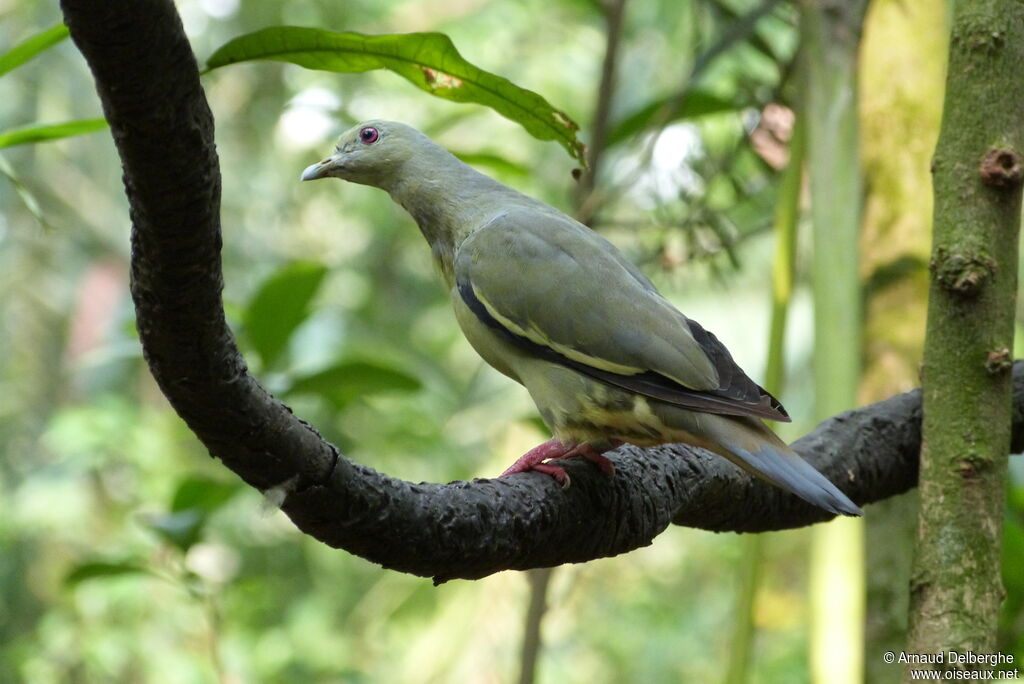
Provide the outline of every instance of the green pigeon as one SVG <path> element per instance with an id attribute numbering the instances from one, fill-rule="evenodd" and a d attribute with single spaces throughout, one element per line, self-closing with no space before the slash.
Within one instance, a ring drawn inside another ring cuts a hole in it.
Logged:
<path id="1" fill-rule="evenodd" d="M 475 170 L 411 126 L 374 119 L 355 126 L 338 139 L 333 155 L 303 170 L 302 181 L 334 177 L 386 190 L 415 220 L 427 241 L 450 295 L 459 326 L 474 349 L 495 369 L 525 386 L 554 437 L 518 459 L 502 476 L 533 470 L 548 474 L 567 487 L 567 472 L 551 461 L 576 456 L 587 458 L 610 474 L 613 465 L 601 454 L 624 443 L 647 447 L 667 443 L 686 443 L 715 452 L 748 471 L 834 514 L 861 515 L 862 511 L 835 486 L 784 443 L 759 420 L 790 421 L 782 405 L 741 370 L 718 338 L 674 308 L 617 248 L 589 228 L 547 204 L 520 193 Z"/>

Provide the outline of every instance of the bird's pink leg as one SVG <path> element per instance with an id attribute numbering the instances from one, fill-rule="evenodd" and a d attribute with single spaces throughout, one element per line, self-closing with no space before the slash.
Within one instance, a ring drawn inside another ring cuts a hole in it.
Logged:
<path id="1" fill-rule="evenodd" d="M 502 477 L 532 470 L 545 473 L 551 476 L 563 487 L 567 487 L 569 483 L 569 477 L 563 468 L 542 463 L 547 459 L 558 458 L 575 447 L 564 445 L 554 438 L 530 450 L 519 458 L 499 476 Z"/>
<path id="2" fill-rule="evenodd" d="M 604 451 L 608 451 L 622 444 L 616 441 L 606 447 L 599 449 L 588 443 L 583 443 L 576 446 L 561 456 L 555 456 L 551 458 L 568 458 L 576 456 L 580 456 L 590 461 L 596 465 L 609 477 L 613 477 L 615 473 L 614 464 L 607 458 L 602 455 Z"/>
<path id="3" fill-rule="evenodd" d="M 600 449 L 588 443 L 567 446 L 555 439 L 551 439 L 527 452 L 502 473 L 501 477 L 531 470 L 545 473 L 551 476 L 564 488 L 570 486 L 570 478 L 563 468 L 543 461 L 581 456 L 594 463 L 608 476 L 614 476 L 614 467 L 611 461 L 602 455 L 603 452 L 619 446 L 622 442 L 615 440 L 606 447 Z"/>

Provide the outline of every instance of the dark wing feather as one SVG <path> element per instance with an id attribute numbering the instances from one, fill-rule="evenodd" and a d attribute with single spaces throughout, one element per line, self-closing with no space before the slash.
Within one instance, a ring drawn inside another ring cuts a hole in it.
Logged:
<path id="1" fill-rule="evenodd" d="M 733 360 L 728 351 L 715 336 L 693 321 L 688 321 L 695 339 L 714 362 L 723 381 L 719 389 L 704 391 L 692 390 L 654 371 L 625 375 L 597 368 L 568 358 L 551 348 L 532 341 L 507 329 L 489 313 L 484 305 L 476 296 L 468 279 L 462 277 L 456 282 L 459 294 L 469 309 L 483 322 L 505 339 L 533 356 L 566 366 L 590 377 L 620 388 L 688 409 L 709 413 L 754 417 L 786 422 L 791 420 L 780 402 L 746 376 Z"/>
<path id="2" fill-rule="evenodd" d="M 696 341 L 712 361 L 719 373 L 720 385 L 714 394 L 747 404 L 757 404 L 766 406 L 771 415 L 760 415 L 763 417 L 787 423 L 791 420 L 781 403 L 762 387 L 751 380 L 733 360 L 728 350 L 717 338 L 714 334 L 706 330 L 698 323 L 691 319 L 687 319 L 691 333 Z"/>

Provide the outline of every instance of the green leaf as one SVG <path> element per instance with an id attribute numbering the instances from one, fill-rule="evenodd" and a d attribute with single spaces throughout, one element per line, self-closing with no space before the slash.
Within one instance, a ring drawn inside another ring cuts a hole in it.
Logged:
<path id="1" fill-rule="evenodd" d="M 61 23 L 32 36 L 0 56 L 0 75 L 7 73 L 28 61 L 40 53 L 66 39 L 69 35 L 67 27 Z"/>
<path id="2" fill-rule="evenodd" d="M 108 126 L 107 121 L 103 118 L 95 118 L 70 121 L 56 124 L 31 125 L 0 132 L 0 148 L 24 144 L 41 142 L 85 134 L 104 129 Z"/>
<path id="3" fill-rule="evenodd" d="M 202 529 L 205 524 L 207 517 L 203 512 L 195 508 L 191 508 L 183 511 L 166 514 L 147 516 L 143 519 L 145 524 L 159 535 L 183 552 L 185 552 L 199 540 Z"/>
<path id="4" fill-rule="evenodd" d="M 236 494 L 242 488 L 239 482 L 225 483 L 210 479 L 197 476 L 188 476 L 180 482 L 173 496 L 170 510 L 175 513 L 191 509 L 196 509 L 208 515 L 222 506 Z"/>
<path id="5" fill-rule="evenodd" d="M 457 102 L 472 102 L 489 107 L 505 117 L 520 124 L 532 135 L 541 140 L 557 140 L 580 164 L 585 164 L 585 147 L 576 137 L 579 126 L 562 111 L 555 108 L 537 93 L 520 88 L 506 79 L 483 70 L 468 62 L 460 55 L 448 36 L 440 33 L 422 33 L 367 35 L 355 33 L 338 33 L 312 28 L 278 26 L 267 28 L 235 38 L 214 52 L 207 62 L 207 71 L 230 64 L 254 60 L 266 60 L 290 62 L 306 68 L 346 73 L 383 69 L 391 70 L 432 95 Z"/>
<path id="6" fill-rule="evenodd" d="M 377 393 L 392 391 L 409 392 L 418 390 L 423 386 L 419 379 L 402 370 L 377 361 L 345 360 L 316 373 L 296 379 L 286 394 L 314 394 L 322 396 L 337 408 L 341 408 L 357 397 Z"/>
<path id="7" fill-rule="evenodd" d="M 103 561 L 92 561 L 79 564 L 73 567 L 64 577 L 65 586 L 72 587 L 89 580 L 109 578 L 135 574 L 148 574 L 148 570 L 137 561 L 128 560 L 115 562 Z"/>
<path id="8" fill-rule="evenodd" d="M 296 261 L 286 265 L 274 273 L 263 283 L 250 302 L 245 313 L 244 322 L 249 341 L 261 358 L 265 367 L 271 366 L 285 349 L 293 332 L 310 314 L 309 304 L 318 290 L 327 271 L 326 266 L 320 263 L 307 261 Z"/>
<path id="9" fill-rule="evenodd" d="M 700 117 L 711 114 L 737 110 L 739 106 L 734 102 L 707 92 L 697 90 L 684 93 L 678 106 L 663 119 L 662 111 L 668 112 L 679 95 L 673 94 L 651 102 L 623 118 L 613 125 L 607 137 L 607 145 L 611 147 L 650 127 L 662 127 L 669 122 Z"/>

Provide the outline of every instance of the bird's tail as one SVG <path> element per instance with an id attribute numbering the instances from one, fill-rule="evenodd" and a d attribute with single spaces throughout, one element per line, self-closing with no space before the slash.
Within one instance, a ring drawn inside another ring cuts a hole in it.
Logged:
<path id="1" fill-rule="evenodd" d="M 747 471 L 832 513 L 859 517 L 863 511 L 831 482 L 796 453 L 759 420 L 740 417 L 715 416 L 711 421 L 701 420 L 705 436 L 713 439 L 720 448 L 712 449 Z"/>

